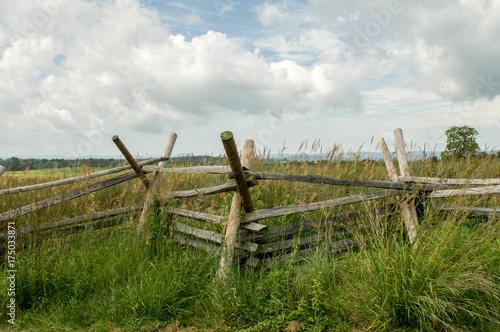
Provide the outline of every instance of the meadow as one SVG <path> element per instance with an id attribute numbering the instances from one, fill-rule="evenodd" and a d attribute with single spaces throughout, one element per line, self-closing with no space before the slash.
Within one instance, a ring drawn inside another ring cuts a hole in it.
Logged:
<path id="1" fill-rule="evenodd" d="M 42 242 L 36 234 L 21 241 L 17 253 L 16 326 L 11 326 L 5 319 L 0 322 L 0 329 L 24 331 L 494 331 L 500 330 L 500 221 L 498 217 L 470 217 L 461 212 L 441 212 L 433 208 L 441 204 L 493 207 L 500 205 L 498 196 L 478 196 L 426 201 L 420 224 L 418 247 L 410 245 L 399 213 L 378 221 L 374 227 L 358 236 L 359 247 L 343 253 L 332 254 L 325 245 L 307 260 L 290 262 L 259 269 L 234 265 L 227 281 L 221 282 L 217 277 L 220 254 L 186 247 L 173 241 L 165 227 L 167 214 L 159 213 L 151 217 L 149 223 L 153 236 L 149 244 L 136 239 L 137 213 L 128 215 L 126 224 L 115 228 L 47 238 Z M 90 212 L 113 209 L 143 202 L 146 191 L 138 179 L 15 219 L 18 227 L 56 221 Z M 330 152 L 328 159 L 315 164 L 302 155 L 302 161 L 275 164 L 264 155 L 256 159 L 253 170 L 297 174 L 314 174 L 350 179 L 389 180 L 383 162 L 363 159 L 355 155 L 345 161 L 340 150 Z M 250 191 L 257 209 L 304 203 L 367 192 L 366 188 L 317 185 L 279 181 L 262 181 Z M 500 169 L 500 160 L 494 156 L 444 161 L 431 158 L 410 161 L 411 175 L 453 178 L 498 178 Z M 50 181 L 95 171 L 83 168 L 77 174 L 54 170 L 7 173 L 0 178 L 1 189 Z M 162 191 L 200 188 L 229 181 L 223 175 L 169 174 L 163 177 Z M 220 195 L 175 201 L 175 206 L 222 215 L 228 215 L 232 193 Z M 1 213 L 82 186 L 77 184 L 1 197 Z M 0 274 L 0 301 L 2 309 L 8 305 L 8 267 L 3 263 Z M 346 213 L 367 208 L 371 204 L 358 204 L 319 212 L 317 216 Z M 270 225 L 287 223 L 298 216 L 287 216 L 266 221 Z M 223 232 L 223 226 L 215 225 L 211 229 Z"/>

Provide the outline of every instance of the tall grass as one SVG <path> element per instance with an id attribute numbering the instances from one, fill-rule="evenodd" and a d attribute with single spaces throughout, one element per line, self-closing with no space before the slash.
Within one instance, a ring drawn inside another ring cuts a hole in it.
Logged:
<path id="1" fill-rule="evenodd" d="M 492 220 L 471 229 L 465 220 L 443 219 L 437 226 L 422 223 L 417 247 L 406 245 L 397 234 L 386 234 L 384 242 L 379 239 L 369 240 L 369 248 L 362 248 L 359 252 L 345 256 L 345 262 L 348 266 L 344 293 L 341 297 L 345 304 L 346 313 L 360 323 L 374 330 L 403 327 L 413 327 L 423 330 L 457 330 L 461 329 L 496 330 L 500 327 L 500 292 L 498 259 L 499 255 L 498 248 L 499 224 L 498 220 Z"/>
<path id="2" fill-rule="evenodd" d="M 228 280 L 222 284 L 216 279 L 219 261 L 218 254 L 187 248 L 172 241 L 165 229 L 167 214 L 153 215 L 150 222 L 153 237 L 148 245 L 136 239 L 135 229 L 118 228 L 111 234 L 101 231 L 50 239 L 36 245 L 32 244 L 17 255 L 18 330 L 90 330 L 97 331 L 140 330 L 152 331 L 162 327 L 190 326 L 200 330 L 247 331 L 280 331 L 294 321 L 305 331 L 349 331 L 362 330 L 385 331 L 495 331 L 500 329 L 500 220 L 496 217 L 469 219 L 458 213 L 439 214 L 430 203 L 425 206 L 417 247 L 407 243 L 402 222 L 397 213 L 388 220 L 373 216 L 375 226 L 370 232 L 358 235 L 359 248 L 342 254 L 333 254 L 321 246 L 308 261 L 293 260 L 288 263 L 255 270 L 234 266 Z M 138 180 L 88 196 L 18 219 L 20 223 L 33 224 L 57 220 L 91 211 L 97 211 L 129 205 L 143 200 L 145 191 Z M 304 203 L 359 193 L 366 189 L 274 181 L 261 183 L 251 190 L 255 205 L 259 209 L 283 205 Z M 343 178 L 388 179 L 382 163 L 354 157 L 350 162 L 337 159 L 341 151 L 335 150 L 327 161 L 318 164 L 292 163 L 270 166 L 265 158 L 256 160 L 254 169 L 295 174 L 318 174 Z M 410 166 L 414 175 L 487 178 L 497 176 L 499 161 L 492 159 L 486 163 L 468 160 L 445 162 L 428 160 L 413 161 Z M 163 180 L 162 191 L 201 188 L 227 181 L 219 176 L 198 176 L 173 173 Z M 176 206 L 227 216 L 232 194 L 171 202 Z M 2 201 L 2 211 L 45 198 L 67 188 L 60 188 L 38 193 L 22 193 Z M 439 204 L 498 206 L 498 196 L 479 199 L 466 198 L 442 200 Z M 8 175 L 0 178 L 2 189 L 49 179 L 13 178 Z M 358 205 L 318 213 L 342 213 L 367 207 Z M 7 268 L 2 266 L 0 288 L 7 289 Z M 265 221 L 270 225 L 290 222 L 290 217 Z M 0 292 L 0 305 L 5 308 L 8 298 L 6 292 Z M 221 225 L 206 226 L 219 232 L 225 231 Z M 2 320 L 0 327 L 8 328 Z"/>

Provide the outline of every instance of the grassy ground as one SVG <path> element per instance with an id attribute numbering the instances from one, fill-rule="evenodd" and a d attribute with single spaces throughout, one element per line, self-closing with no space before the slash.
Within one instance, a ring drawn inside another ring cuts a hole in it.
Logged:
<path id="1" fill-rule="evenodd" d="M 18 314 L 15 330 L 50 331 L 167 331 L 183 330 L 242 331 L 365 331 L 498 331 L 500 327 L 500 224 L 498 217 L 469 219 L 460 214 L 441 214 L 426 204 L 417 247 L 408 245 L 400 218 L 381 220 L 371 233 L 359 236 L 360 247 L 347 253 L 333 254 L 321 247 L 310 260 L 257 270 L 234 267 L 227 281 L 222 284 L 216 277 L 220 259 L 217 255 L 183 247 L 170 239 L 163 230 L 164 216 L 156 216 L 149 221 L 156 232 L 149 246 L 137 240 L 134 231 L 120 228 L 109 234 L 101 231 L 48 240 L 37 246 L 31 246 L 17 255 L 17 288 L 16 299 Z M 82 213 L 126 206 L 143 200 L 145 191 L 139 180 L 125 184 L 17 219 L 18 224 L 34 224 L 76 216 Z M 290 204 L 298 204 L 366 192 L 368 189 L 276 182 L 263 182 L 251 191 L 257 209 Z M 256 163 L 255 169 L 298 174 L 316 174 L 355 179 L 387 179 L 384 164 L 355 159 L 342 163 L 333 155 L 331 161 L 318 165 L 292 164 L 269 167 L 262 159 Z M 498 176 L 500 162 L 492 159 L 443 162 L 415 161 L 410 164 L 412 175 L 489 178 Z M 214 197 L 175 201 L 178 206 L 227 216 L 231 198 L 230 193 Z M 163 185 L 164 190 L 199 188 L 227 181 L 223 177 L 171 174 Z M 68 187 L 2 197 L 2 212 L 73 188 Z M 13 177 L 8 174 L 0 178 L 0 188 L 37 183 L 60 177 L 56 175 Z M 498 206 L 498 197 L 441 201 L 437 203 Z M 7 267 L 1 266 L 0 288 L 8 290 Z M 367 207 L 356 205 L 322 213 L 342 213 Z M 5 309 L 9 299 L 6 291 L 0 293 L 1 306 Z M 290 222 L 286 217 L 265 221 L 271 225 Z M 3 319 L 0 329 L 9 329 L 9 324 Z M 213 226 L 215 231 L 222 232 L 221 226 Z"/>

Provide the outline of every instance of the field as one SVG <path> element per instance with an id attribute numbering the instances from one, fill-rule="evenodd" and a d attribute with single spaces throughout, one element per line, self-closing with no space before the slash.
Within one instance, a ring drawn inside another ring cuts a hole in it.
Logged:
<path id="1" fill-rule="evenodd" d="M 14 329 L 5 319 L 0 322 L 0 329 L 32 331 L 363 331 L 499 331 L 500 326 L 500 221 L 498 217 L 470 217 L 458 212 L 442 213 L 433 208 L 439 204 L 493 207 L 499 206 L 499 196 L 445 199 L 425 203 L 417 247 L 409 246 L 399 213 L 387 220 L 379 220 L 376 227 L 357 236 L 360 247 L 340 254 L 332 254 L 326 248 L 319 248 L 311 259 L 258 269 L 234 266 L 227 281 L 221 283 L 216 276 L 220 260 L 218 254 L 185 247 L 173 241 L 164 227 L 166 215 L 154 215 L 149 222 L 153 236 L 148 244 L 137 240 L 134 228 L 139 214 L 131 214 L 126 225 L 117 228 L 49 238 L 42 241 L 35 235 L 24 240 L 17 252 L 17 323 Z M 142 203 L 146 191 L 138 179 L 18 218 L 17 226 L 38 224 L 77 216 L 87 212 L 106 210 Z M 335 150 L 328 160 L 316 164 L 305 161 L 270 166 L 270 161 L 261 156 L 255 163 L 254 170 L 298 174 L 315 174 L 351 179 L 389 180 L 383 163 L 358 157 L 342 162 L 341 152 Z M 256 208 L 300 204 L 372 191 L 368 189 L 275 181 L 262 181 L 250 191 Z M 500 160 L 492 156 L 478 159 L 444 161 L 428 159 L 410 161 L 411 175 L 454 178 L 498 178 L 500 169 Z M 7 173 L 0 178 L 0 190 L 83 174 L 90 171 L 82 167 L 77 174 L 54 170 Z M 162 191 L 199 188 L 226 182 L 227 178 L 217 175 L 169 174 L 163 178 Z M 232 193 L 201 198 L 178 200 L 175 206 L 222 215 L 228 214 Z M 1 197 L 1 213 L 77 187 L 79 184 Z M 313 213 L 316 217 L 362 210 L 375 205 L 366 203 Z M 0 288 L 8 290 L 8 268 L 2 264 Z M 266 221 L 270 226 L 288 223 L 298 216 L 288 216 Z M 0 295 L 1 308 L 6 308 L 9 298 L 5 290 Z M 222 225 L 211 228 L 223 233 Z"/>

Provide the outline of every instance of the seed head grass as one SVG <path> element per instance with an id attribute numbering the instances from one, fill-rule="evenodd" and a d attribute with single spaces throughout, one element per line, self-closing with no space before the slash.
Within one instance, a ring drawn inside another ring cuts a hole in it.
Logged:
<path id="1" fill-rule="evenodd" d="M 223 234 L 226 226 L 195 221 L 168 213 L 168 208 L 177 207 L 227 217 L 233 193 L 217 195 L 167 201 L 162 212 L 153 214 L 148 221 L 150 240 L 139 239 L 135 228 L 141 211 L 124 216 L 124 224 L 111 228 L 68 234 L 35 232 L 19 243 L 16 258 L 17 278 L 16 282 L 17 328 L 21 330 L 122 331 L 156 330 L 189 327 L 203 331 L 280 331 L 294 321 L 305 331 L 496 331 L 500 329 L 500 222 L 497 216 L 471 216 L 458 211 L 442 212 L 435 208 L 441 206 L 497 207 L 498 196 L 447 198 L 423 202 L 416 246 L 410 244 L 398 208 L 388 214 L 370 214 L 367 218 L 372 227 L 354 235 L 359 247 L 340 253 L 330 252 L 327 242 L 320 244 L 308 259 L 298 257 L 299 247 L 293 248 L 290 261 L 257 269 L 234 264 L 224 284 L 217 279 L 221 253 L 192 248 L 178 243 L 171 238 L 170 221 L 177 221 Z M 315 140 L 310 149 L 328 156 L 319 162 L 307 159 L 308 144 L 304 143 L 295 160 L 271 159 L 265 150 L 255 161 L 251 170 L 295 174 L 312 174 L 351 179 L 389 180 L 383 162 L 348 153 L 336 146 L 327 151 Z M 14 219 L 17 226 L 34 226 L 93 212 L 113 209 L 143 202 L 147 189 L 136 179 L 125 183 Z M 375 191 L 375 189 L 261 180 L 251 191 L 255 207 L 260 209 L 307 203 Z M 410 161 L 411 175 L 458 178 L 495 178 L 499 176 L 500 161 L 492 156 L 473 159 L 441 161 L 434 158 L 421 158 Z M 226 176 L 171 173 L 162 178 L 160 197 L 171 190 L 199 189 L 227 182 Z M 98 180 L 0 197 L 2 213 L 94 182 Z M 11 188 L 84 174 L 90 170 L 82 167 L 79 174 L 50 170 L 43 172 L 6 173 L 0 179 L 0 188 Z M 271 227 L 307 219 L 346 214 L 358 210 L 362 211 L 381 206 L 379 202 L 371 202 L 298 215 L 293 215 L 261 221 Z M 2 264 L 0 287 L 8 290 L 8 267 Z M 10 299 L 5 291 L 0 293 L 0 304 L 4 309 Z M 0 323 L 0 328 L 10 328 L 5 320 Z"/>

